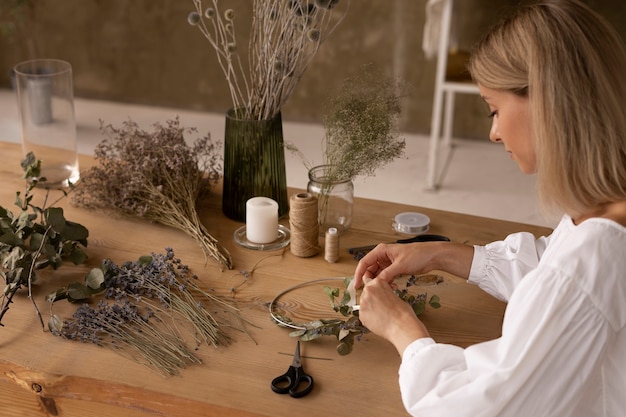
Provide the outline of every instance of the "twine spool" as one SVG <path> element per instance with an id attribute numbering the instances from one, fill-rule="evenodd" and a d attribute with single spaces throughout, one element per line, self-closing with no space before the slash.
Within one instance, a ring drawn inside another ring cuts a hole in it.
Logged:
<path id="1" fill-rule="evenodd" d="M 290 200 L 289 223 L 290 223 L 291 235 L 290 249 L 292 254 L 299 257 L 311 257 L 317 255 L 320 250 L 318 239 L 319 234 L 318 213 L 318 200 L 316 196 L 308 193 L 299 193 L 291 196 Z"/>
<path id="2" fill-rule="evenodd" d="M 325 238 L 325 261 L 332 263 L 336 262 L 339 258 L 339 234 L 337 228 L 331 227 L 326 231 Z"/>

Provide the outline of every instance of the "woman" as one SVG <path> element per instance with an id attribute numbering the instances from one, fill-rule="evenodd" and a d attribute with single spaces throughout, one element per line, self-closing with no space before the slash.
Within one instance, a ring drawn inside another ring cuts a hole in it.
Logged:
<path id="1" fill-rule="evenodd" d="M 492 29 L 474 51 L 468 67 L 489 107 L 492 124 L 489 140 L 501 144 L 524 173 L 536 173 L 540 200 L 546 208 L 564 213 L 561 222 L 550 236 L 537 239 L 527 232 L 510 235 L 503 241 L 472 247 L 456 243 L 436 242 L 396 245 L 381 244 L 360 261 L 354 274 L 357 288 L 364 284 L 359 317 L 367 328 L 392 342 L 402 357 L 399 380 L 404 405 L 412 416 L 620 416 L 626 413 L 626 269 L 626 53 L 619 37 L 603 19 L 577 0 L 546 1 L 518 8 L 515 14 Z M 465 348 L 435 343 L 409 306 L 392 293 L 393 279 L 402 274 L 420 274 L 439 269 L 465 278 L 496 297 L 508 302 L 500 338 Z"/>

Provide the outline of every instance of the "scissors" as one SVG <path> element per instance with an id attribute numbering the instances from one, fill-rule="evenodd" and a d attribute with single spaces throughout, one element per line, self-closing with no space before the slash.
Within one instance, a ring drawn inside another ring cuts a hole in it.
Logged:
<path id="1" fill-rule="evenodd" d="M 272 380 L 271 385 L 272 390 L 277 393 L 282 394 L 288 393 L 292 398 L 299 398 L 305 396 L 312 390 L 314 382 L 313 377 L 305 373 L 301 365 L 300 352 L 300 342 L 298 340 L 292 364 L 289 368 L 286 373 L 277 377 Z"/>

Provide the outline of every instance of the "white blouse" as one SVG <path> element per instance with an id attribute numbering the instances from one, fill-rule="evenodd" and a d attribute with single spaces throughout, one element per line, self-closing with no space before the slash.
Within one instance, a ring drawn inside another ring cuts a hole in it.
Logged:
<path id="1" fill-rule="evenodd" d="M 508 302 L 500 338 L 471 346 L 465 349 L 453 345 L 439 344 L 430 338 L 417 339 L 404 350 L 399 373 L 399 382 L 404 405 L 411 415 L 427 417 L 550 416 L 610 417 L 626 416 L 626 228 L 610 220 L 597 218 L 587 220 L 576 226 L 569 217 L 564 217 L 551 236 L 535 239 L 530 233 L 515 233 L 501 241 L 482 246 L 476 246 L 468 282 L 476 284 L 492 295 Z"/>

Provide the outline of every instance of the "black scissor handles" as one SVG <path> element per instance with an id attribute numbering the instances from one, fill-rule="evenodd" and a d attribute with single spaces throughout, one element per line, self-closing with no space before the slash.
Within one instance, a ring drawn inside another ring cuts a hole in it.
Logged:
<path id="1" fill-rule="evenodd" d="M 313 377 L 305 373 L 302 367 L 300 357 L 300 340 L 297 344 L 293 362 L 285 374 L 283 374 L 273 379 L 271 383 L 271 387 L 274 392 L 281 394 L 288 394 L 294 398 L 299 398 L 305 396 L 312 390 L 314 383 Z"/>

